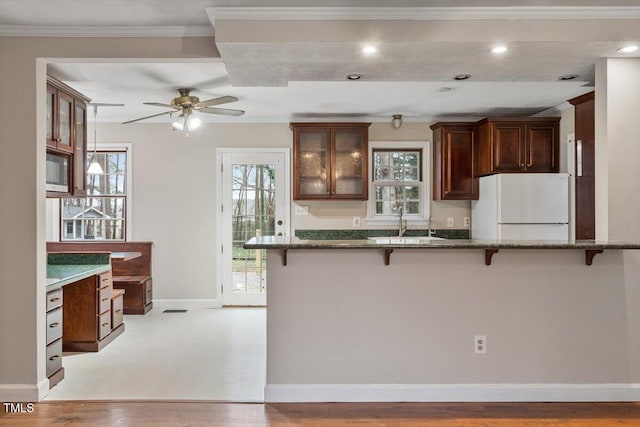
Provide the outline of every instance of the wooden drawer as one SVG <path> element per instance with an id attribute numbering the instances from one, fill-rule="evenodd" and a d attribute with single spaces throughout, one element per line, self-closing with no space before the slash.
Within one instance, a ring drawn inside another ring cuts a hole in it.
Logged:
<path id="1" fill-rule="evenodd" d="M 113 292 L 113 287 L 109 286 L 99 290 L 98 294 L 99 296 L 98 302 L 99 308 L 99 315 L 105 312 L 111 308 L 111 299 Z"/>
<path id="2" fill-rule="evenodd" d="M 48 345 L 46 349 L 46 376 L 49 377 L 59 370 L 62 366 L 62 339 L 58 339 L 58 340 Z"/>
<path id="3" fill-rule="evenodd" d="M 121 294 L 111 299 L 111 318 L 112 328 L 116 328 L 118 326 L 123 323 L 123 295 Z"/>
<path id="4" fill-rule="evenodd" d="M 110 333 L 112 328 L 111 325 L 111 311 L 109 310 L 103 313 L 98 316 L 99 323 L 98 327 L 99 333 L 99 340 L 103 339 Z M 110 307 L 110 301 L 109 304 Z"/>
<path id="5" fill-rule="evenodd" d="M 146 305 L 152 302 L 152 279 L 150 279 L 145 282 L 145 298 L 144 305 Z"/>
<path id="6" fill-rule="evenodd" d="M 99 283 L 98 288 L 102 289 L 108 286 L 108 287 L 112 287 L 113 285 L 112 273 L 113 272 L 109 271 L 99 275 Z"/>
<path id="7" fill-rule="evenodd" d="M 62 306 L 63 300 L 63 289 L 58 290 L 47 293 L 47 297 L 46 310 L 48 312 L 58 307 Z"/>
<path id="8" fill-rule="evenodd" d="M 63 312 L 61 307 L 60 307 L 46 314 L 46 343 L 49 344 L 58 339 L 62 337 L 63 327 Z"/>

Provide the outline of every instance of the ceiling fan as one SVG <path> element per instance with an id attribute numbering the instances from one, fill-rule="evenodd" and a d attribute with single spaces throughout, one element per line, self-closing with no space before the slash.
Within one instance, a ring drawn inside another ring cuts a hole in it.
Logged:
<path id="1" fill-rule="evenodd" d="M 187 88 L 177 88 L 178 96 L 171 100 L 170 104 L 150 102 L 144 102 L 145 105 L 150 105 L 171 108 L 171 110 L 161 113 L 147 116 L 123 122 L 122 124 L 127 124 L 160 116 L 168 114 L 170 115 L 179 114 L 178 119 L 172 123 L 174 130 L 192 130 L 200 126 L 201 122 L 199 118 L 192 116 L 193 111 L 198 111 L 202 113 L 232 116 L 241 116 L 246 112 L 242 110 L 219 108 L 210 108 L 213 106 L 238 101 L 238 98 L 231 96 L 224 96 L 207 100 L 200 101 L 198 97 L 190 95 L 191 89 Z"/>

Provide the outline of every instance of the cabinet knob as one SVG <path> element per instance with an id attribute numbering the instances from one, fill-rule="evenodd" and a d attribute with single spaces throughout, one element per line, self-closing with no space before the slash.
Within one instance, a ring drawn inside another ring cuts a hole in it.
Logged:
<path id="1" fill-rule="evenodd" d="M 529 163 L 528 162 L 527 167 L 531 167 L 532 165 L 533 164 Z"/>
<path id="2" fill-rule="evenodd" d="M 525 165 L 526 164 L 522 163 L 521 162 L 520 167 L 525 167 Z"/>
<path id="3" fill-rule="evenodd" d="M 278 220 L 277 223 L 277 224 L 281 226 L 282 224 L 283 226 L 283 221 L 282 220 Z"/>

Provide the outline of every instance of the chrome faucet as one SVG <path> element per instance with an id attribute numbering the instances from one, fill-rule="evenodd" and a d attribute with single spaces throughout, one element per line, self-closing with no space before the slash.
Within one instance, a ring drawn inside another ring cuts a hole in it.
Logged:
<path id="1" fill-rule="evenodd" d="M 403 204 L 400 202 L 397 206 L 397 210 L 399 217 L 399 225 L 398 236 L 400 237 L 404 236 L 405 233 L 407 229 L 406 221 L 403 220 Z"/>

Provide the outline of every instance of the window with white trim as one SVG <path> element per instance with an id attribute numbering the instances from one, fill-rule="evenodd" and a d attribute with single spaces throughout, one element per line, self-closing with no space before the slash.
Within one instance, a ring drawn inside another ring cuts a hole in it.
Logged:
<path id="1" fill-rule="evenodd" d="M 95 153 L 88 153 L 87 166 L 94 159 L 102 166 L 103 174 L 95 174 L 87 173 L 86 183 L 87 197 L 81 197 L 63 198 L 61 204 L 61 240 L 126 240 L 127 214 L 127 207 L 129 187 L 128 182 L 128 150 L 100 150 Z"/>
<path id="2" fill-rule="evenodd" d="M 371 188 L 369 198 L 367 222 L 372 223 L 388 224 L 397 222 L 400 208 L 402 208 L 403 217 L 412 223 L 427 223 L 429 206 L 428 200 L 429 194 L 425 177 L 428 177 L 425 143 L 411 143 L 398 147 L 399 143 L 378 143 L 372 143 L 371 154 L 371 166 L 370 170 Z"/>

